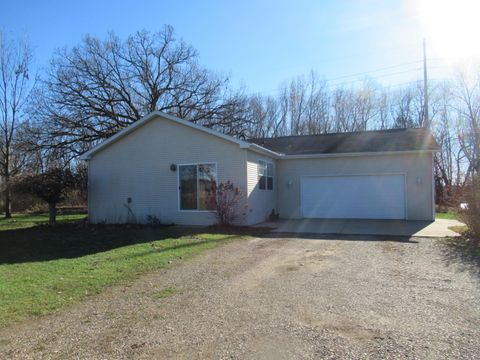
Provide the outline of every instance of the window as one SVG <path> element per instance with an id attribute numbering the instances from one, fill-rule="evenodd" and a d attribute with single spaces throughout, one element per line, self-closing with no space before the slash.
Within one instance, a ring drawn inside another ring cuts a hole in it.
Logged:
<path id="1" fill-rule="evenodd" d="M 216 190 L 216 179 L 217 175 L 216 164 L 198 164 L 194 165 L 179 165 L 179 174 L 180 210 L 215 210 Z"/>
<path id="2" fill-rule="evenodd" d="M 261 160 L 259 160 L 258 170 L 259 188 L 259 189 L 266 190 L 273 190 L 273 163 L 271 163 Z"/>

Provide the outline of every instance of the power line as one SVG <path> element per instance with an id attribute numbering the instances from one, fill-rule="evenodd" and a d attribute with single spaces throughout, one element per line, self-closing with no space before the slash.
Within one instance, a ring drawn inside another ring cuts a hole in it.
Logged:
<path id="1" fill-rule="evenodd" d="M 394 94 L 392 95 L 398 94 L 402 87 L 406 87 L 410 85 L 416 84 L 421 85 L 423 79 L 419 78 L 419 79 L 411 81 L 404 82 L 392 85 L 382 86 L 380 90 L 379 91 L 383 94 L 390 95 Z M 445 78 L 429 78 L 429 83 L 434 83 L 445 81 L 449 79 Z"/>
<path id="2" fill-rule="evenodd" d="M 415 69 L 411 69 L 404 71 L 402 71 L 376 76 L 376 78 L 382 78 L 394 76 L 402 74 L 409 73 L 421 70 L 421 68 L 413 68 Z M 358 80 L 353 80 L 346 82 L 333 83 L 329 85 L 338 86 L 343 85 L 352 84 L 364 81 L 366 79 L 356 79 Z M 325 81 L 329 82 L 328 80 Z"/>
<path id="3" fill-rule="evenodd" d="M 409 85 L 417 84 L 418 85 L 422 85 L 423 79 L 419 78 L 419 79 L 411 81 L 399 83 L 399 84 L 390 85 L 382 87 L 381 92 L 387 94 L 395 94 L 399 92 L 397 91 L 400 91 L 402 87 L 406 87 Z M 428 80 L 430 84 L 435 82 L 435 83 L 444 81 L 447 79 L 443 78 L 429 78 Z"/>
<path id="4" fill-rule="evenodd" d="M 379 72 L 391 69 L 402 67 L 407 65 L 411 65 L 423 62 L 421 60 L 419 61 L 412 62 L 406 63 L 404 63 L 396 65 L 372 70 L 353 74 L 340 76 L 335 78 L 327 79 L 324 81 L 333 81 L 346 78 L 355 77 L 363 75 L 367 75 L 372 73 Z"/>
<path id="5" fill-rule="evenodd" d="M 375 79 L 388 77 L 398 75 L 422 70 L 422 66 L 417 68 L 413 68 L 408 70 L 396 72 L 385 74 L 375 76 L 374 80 Z M 366 80 L 365 79 L 365 78 L 361 79 L 353 80 L 345 82 L 340 82 L 329 84 L 335 86 L 346 84 L 344 85 L 353 84 Z M 434 66 L 429 66 L 429 69 L 436 69 L 441 68 L 444 66 L 436 65 Z M 332 80 L 326 80 L 325 81 L 329 82 Z"/>
<path id="6" fill-rule="evenodd" d="M 387 67 L 379 68 L 368 71 L 351 74 L 328 79 L 323 79 L 321 80 L 330 84 L 328 85 L 335 86 L 352 85 L 360 82 L 365 81 L 365 78 L 342 82 L 334 82 L 337 80 L 345 79 L 379 72 L 391 69 L 399 68 L 404 66 L 418 64 L 423 62 L 423 60 L 417 60 L 419 61 L 409 62 L 403 63 Z M 388 77 L 414 72 L 422 71 L 422 67 L 415 67 L 407 70 L 384 74 L 379 75 L 375 76 L 375 79 Z M 261 94 L 271 94 L 280 92 L 279 88 L 259 92 L 251 93 L 252 95 Z M 440 68 L 444 66 L 439 65 L 434 66 L 430 66 L 431 69 L 436 68 Z M 436 61 L 441 59 L 436 58 L 432 58 L 428 61 Z M 417 82 L 419 80 L 413 81 L 408 83 Z"/>

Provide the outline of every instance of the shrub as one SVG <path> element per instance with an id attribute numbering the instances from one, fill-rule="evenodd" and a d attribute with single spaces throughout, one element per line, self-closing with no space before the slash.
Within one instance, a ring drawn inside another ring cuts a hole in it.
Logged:
<path id="1" fill-rule="evenodd" d="M 466 209 L 465 209 L 460 212 L 460 216 L 463 221 L 468 227 L 469 231 L 477 238 L 480 238 L 480 177 L 476 176 L 471 183 L 465 193 L 464 197 L 465 201 L 468 205 Z"/>
<path id="2" fill-rule="evenodd" d="M 219 183 L 217 187 L 215 203 L 217 217 L 220 224 L 228 226 L 233 224 L 233 223 L 238 217 L 239 206 L 242 198 L 242 194 L 239 187 L 235 186 L 232 182 L 228 181 L 224 183 Z"/>
<path id="3" fill-rule="evenodd" d="M 146 220 L 147 220 L 147 224 L 151 226 L 158 226 L 162 225 L 161 222 L 161 221 L 157 216 L 153 215 L 147 215 Z"/>

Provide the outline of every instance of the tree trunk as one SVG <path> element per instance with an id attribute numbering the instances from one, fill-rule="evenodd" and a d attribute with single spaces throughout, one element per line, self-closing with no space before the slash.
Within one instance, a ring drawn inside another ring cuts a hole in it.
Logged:
<path id="1" fill-rule="evenodd" d="M 7 218 L 7 219 L 12 217 L 11 212 L 11 190 L 10 177 L 7 171 L 6 176 L 4 176 L 5 185 L 4 204 L 5 218 Z"/>
<path id="2" fill-rule="evenodd" d="M 10 192 L 7 188 L 5 195 L 5 218 L 8 219 L 12 217 L 11 210 L 11 198 L 9 192 Z"/>
<path id="3" fill-rule="evenodd" d="M 49 225 L 54 226 L 56 223 L 56 203 L 49 203 Z"/>

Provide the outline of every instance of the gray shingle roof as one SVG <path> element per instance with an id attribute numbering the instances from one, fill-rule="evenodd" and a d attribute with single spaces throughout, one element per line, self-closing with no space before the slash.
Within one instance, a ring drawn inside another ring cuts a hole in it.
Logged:
<path id="1" fill-rule="evenodd" d="M 250 139 L 247 141 L 257 144 L 270 150 L 288 155 L 324 154 L 345 153 L 376 152 L 409 151 L 437 151 L 439 147 L 434 138 L 429 131 L 423 128 L 411 128 L 407 129 L 398 129 L 328 134 L 291 136 L 272 138 L 264 138 Z"/>

